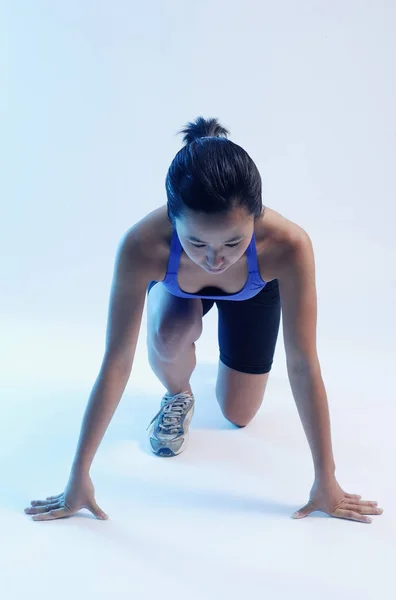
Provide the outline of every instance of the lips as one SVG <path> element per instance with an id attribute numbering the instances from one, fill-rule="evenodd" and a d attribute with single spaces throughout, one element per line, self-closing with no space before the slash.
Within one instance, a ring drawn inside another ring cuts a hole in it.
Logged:
<path id="1" fill-rule="evenodd" d="M 214 273 L 218 273 L 224 271 L 225 269 L 225 267 L 223 267 L 219 269 L 212 269 L 209 267 L 207 267 L 208 270 Z"/>

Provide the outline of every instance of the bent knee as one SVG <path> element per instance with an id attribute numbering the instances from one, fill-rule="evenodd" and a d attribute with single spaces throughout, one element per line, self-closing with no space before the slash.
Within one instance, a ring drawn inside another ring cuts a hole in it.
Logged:
<path id="1" fill-rule="evenodd" d="M 239 428 L 245 427 L 251 422 L 254 417 L 256 413 L 252 414 L 248 412 L 242 411 L 239 409 L 238 411 L 232 410 L 229 406 L 229 404 L 227 408 L 227 403 L 219 402 L 220 407 L 223 415 L 228 421 Z"/>
<path id="2" fill-rule="evenodd" d="M 251 419 L 244 421 L 239 420 L 241 419 L 235 419 L 226 417 L 227 420 L 231 423 L 239 428 L 243 428 L 247 426 L 250 422 L 253 419 Z"/>
<path id="3" fill-rule="evenodd" d="M 200 336 L 202 332 L 202 322 L 196 321 L 194 322 L 170 322 L 161 324 L 158 330 L 151 333 L 148 337 L 148 342 L 149 352 L 153 351 L 163 360 L 171 361 L 178 357 L 186 348 L 194 343 Z"/>
<path id="4" fill-rule="evenodd" d="M 245 427 L 253 420 L 259 409 L 262 403 L 262 394 L 257 398 L 252 398 L 248 402 L 245 395 L 241 396 L 232 393 L 224 397 L 220 395 L 218 389 L 216 394 L 219 405 L 223 415 L 228 421 L 239 428 Z"/>

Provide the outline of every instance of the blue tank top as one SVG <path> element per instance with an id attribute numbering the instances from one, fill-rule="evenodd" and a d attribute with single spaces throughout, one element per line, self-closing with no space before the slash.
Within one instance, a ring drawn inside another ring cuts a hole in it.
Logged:
<path id="1" fill-rule="evenodd" d="M 177 276 L 181 255 L 183 250 L 175 228 L 173 228 L 167 272 L 162 283 L 171 294 L 184 298 L 203 298 L 215 300 L 234 300 L 239 301 L 248 299 L 254 297 L 264 288 L 267 283 L 261 278 L 258 267 L 255 237 L 254 232 L 250 243 L 246 250 L 248 269 L 248 277 L 245 285 L 239 292 L 232 294 L 228 294 L 216 287 L 204 287 L 196 294 L 189 294 L 181 290 L 178 284 Z"/>

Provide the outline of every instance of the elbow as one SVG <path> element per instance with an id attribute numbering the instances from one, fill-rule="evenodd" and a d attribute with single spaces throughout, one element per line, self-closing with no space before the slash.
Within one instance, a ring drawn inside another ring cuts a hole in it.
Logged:
<path id="1" fill-rule="evenodd" d="M 303 374 L 312 373 L 321 373 L 321 369 L 319 360 L 317 355 L 313 357 L 309 357 L 304 355 L 305 356 L 299 356 L 292 359 L 288 358 L 287 361 L 287 369 L 288 373 L 299 373 Z"/>

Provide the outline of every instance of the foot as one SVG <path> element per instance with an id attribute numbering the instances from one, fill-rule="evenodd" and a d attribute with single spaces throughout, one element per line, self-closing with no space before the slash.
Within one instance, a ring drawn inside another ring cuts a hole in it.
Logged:
<path id="1" fill-rule="evenodd" d="M 189 427 L 194 411 L 195 399 L 193 395 L 186 391 L 175 395 L 165 394 L 162 400 L 160 410 L 154 417 L 148 427 L 149 433 L 149 439 L 152 451 L 158 456 L 169 457 L 178 455 L 184 450 L 187 444 L 189 436 Z"/>

